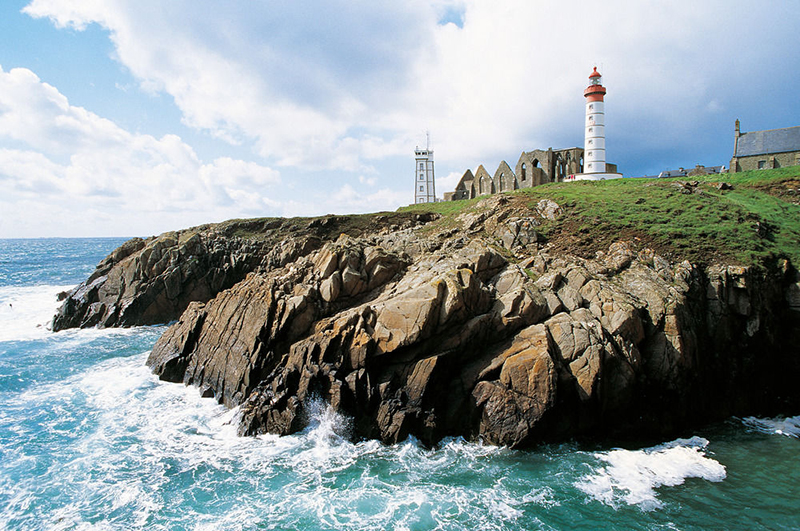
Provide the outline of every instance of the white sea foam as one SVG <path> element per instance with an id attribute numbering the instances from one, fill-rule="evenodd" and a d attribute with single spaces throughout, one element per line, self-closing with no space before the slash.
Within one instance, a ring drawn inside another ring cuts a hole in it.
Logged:
<path id="1" fill-rule="evenodd" d="M 662 508 L 662 503 L 658 498 L 656 489 L 665 486 L 675 486 L 683 484 L 687 478 L 700 478 L 715 482 L 725 480 L 726 470 L 724 466 L 706 455 L 708 440 L 698 437 L 687 439 L 679 439 L 672 442 L 641 450 L 629 450 L 619 449 L 594 454 L 594 457 L 603 463 L 593 473 L 583 477 L 575 486 L 596 500 L 616 508 L 622 503 L 636 505 L 647 511 Z"/>
<path id="2" fill-rule="evenodd" d="M 451 486 L 448 476 L 463 470 L 486 470 L 481 462 L 509 450 L 472 444 L 456 439 L 444 441 L 440 450 L 428 450 L 412 439 L 398 445 L 385 446 L 376 441 L 350 442 L 347 438 L 350 422 L 321 402 L 309 404 L 310 426 L 298 435 L 283 437 L 268 435 L 251 438 L 236 437 L 235 412 L 200 397 L 197 389 L 158 381 L 144 365 L 144 354 L 99 362 L 92 369 L 61 381 L 33 387 L 6 401 L 15 409 L 27 407 L 40 411 L 34 423 L 48 434 L 39 440 L 59 440 L 59 446 L 35 462 L 53 462 L 42 476 L 27 478 L 9 487 L 15 497 L 6 516 L 31 513 L 23 500 L 40 496 L 44 485 L 60 490 L 58 510 L 38 514 L 47 527 L 70 529 L 114 527 L 170 529 L 171 525 L 197 529 L 253 527 L 262 524 L 279 528 L 396 529 L 447 528 L 449 523 L 460 522 L 486 529 L 501 529 L 521 516 L 522 499 L 513 495 L 499 479 L 482 490 Z M 3 466 L 19 471 L 26 456 L 6 454 L 12 459 Z M 34 432 L 20 433 L 19 438 L 35 439 Z M 171 507 L 180 507 L 180 514 L 170 514 Z M 94 523 L 102 512 L 102 524 Z"/>
<path id="3" fill-rule="evenodd" d="M 523 503 L 530 503 L 546 507 L 551 507 L 560 506 L 560 502 L 555 498 L 555 494 L 552 488 L 548 486 L 545 486 L 541 488 L 533 490 L 522 498 Z"/>
<path id="4" fill-rule="evenodd" d="M 799 416 L 789 417 L 764 418 L 748 417 L 741 420 L 747 426 L 763 433 L 783 435 L 795 438 L 800 438 L 800 414 Z"/>
<path id="5" fill-rule="evenodd" d="M 39 286 L 6 286 L 0 287 L 0 342 L 37 339 L 46 336 L 49 332 L 49 326 L 60 303 L 57 300 L 57 293 L 70 289 L 74 286 L 37 285 Z"/>

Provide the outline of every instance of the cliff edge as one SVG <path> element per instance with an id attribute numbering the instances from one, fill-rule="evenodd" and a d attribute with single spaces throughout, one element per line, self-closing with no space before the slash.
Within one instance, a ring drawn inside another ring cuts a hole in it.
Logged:
<path id="1" fill-rule="evenodd" d="M 800 370 L 800 276 L 788 258 L 774 256 L 768 266 L 732 260 L 723 244 L 707 263 L 681 259 L 679 246 L 671 247 L 644 230 L 618 230 L 589 242 L 572 225 L 587 222 L 586 207 L 554 194 L 544 197 L 535 191 L 492 197 L 433 212 L 416 210 L 367 216 L 340 216 L 301 220 L 252 220 L 129 242 L 104 261 L 93 276 L 71 294 L 56 320 L 83 325 L 129 325 L 178 319 L 156 343 L 147 362 L 161 379 L 195 385 L 206 395 L 238 410 L 239 434 L 292 433 L 304 428 L 308 401 L 319 397 L 353 419 L 353 436 L 396 442 L 410 435 L 430 444 L 453 434 L 516 447 L 585 434 L 662 436 L 694 423 L 736 415 L 797 411 L 800 401 L 796 380 Z M 762 217 L 748 224 L 765 224 L 774 233 L 782 228 Z M 720 198 L 708 192 L 703 202 Z M 637 204 L 635 193 L 625 200 Z"/>

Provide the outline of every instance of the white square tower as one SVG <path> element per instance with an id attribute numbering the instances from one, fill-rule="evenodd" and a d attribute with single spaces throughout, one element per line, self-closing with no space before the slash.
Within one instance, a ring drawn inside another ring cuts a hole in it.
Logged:
<path id="1" fill-rule="evenodd" d="M 415 203 L 435 203 L 434 161 L 433 158 L 433 151 L 428 147 L 423 150 L 416 146 L 415 153 Z"/>

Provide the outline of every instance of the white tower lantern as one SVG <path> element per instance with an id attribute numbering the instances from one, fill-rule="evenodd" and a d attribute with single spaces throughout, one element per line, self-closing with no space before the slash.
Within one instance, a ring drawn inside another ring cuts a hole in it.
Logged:
<path id="1" fill-rule="evenodd" d="M 606 90 L 602 85 L 602 77 L 595 67 L 590 77 L 590 85 L 583 91 L 586 99 L 586 113 L 584 159 L 584 173 L 604 173 L 606 169 L 605 136 L 604 105 L 604 97 Z"/>
<path id="2" fill-rule="evenodd" d="M 435 203 L 434 163 L 432 151 L 428 142 L 428 146 L 423 150 L 416 146 L 415 153 L 415 203 Z"/>

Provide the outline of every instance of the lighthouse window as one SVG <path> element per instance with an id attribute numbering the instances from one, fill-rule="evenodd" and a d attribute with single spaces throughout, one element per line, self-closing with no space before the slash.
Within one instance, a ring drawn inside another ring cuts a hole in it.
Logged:
<path id="1" fill-rule="evenodd" d="M 592 133 L 593 132 L 593 128 L 591 126 L 588 130 L 589 133 Z"/>
<path id="2" fill-rule="evenodd" d="M 591 145 L 593 144 L 593 139 L 589 139 L 588 144 Z"/>
<path id="3" fill-rule="evenodd" d="M 593 104 L 590 104 L 589 107 L 590 110 L 593 110 L 594 106 L 593 108 Z"/>
<path id="4" fill-rule="evenodd" d="M 588 153 L 588 156 L 592 156 L 593 154 L 592 150 L 591 152 L 590 150 Z"/>

